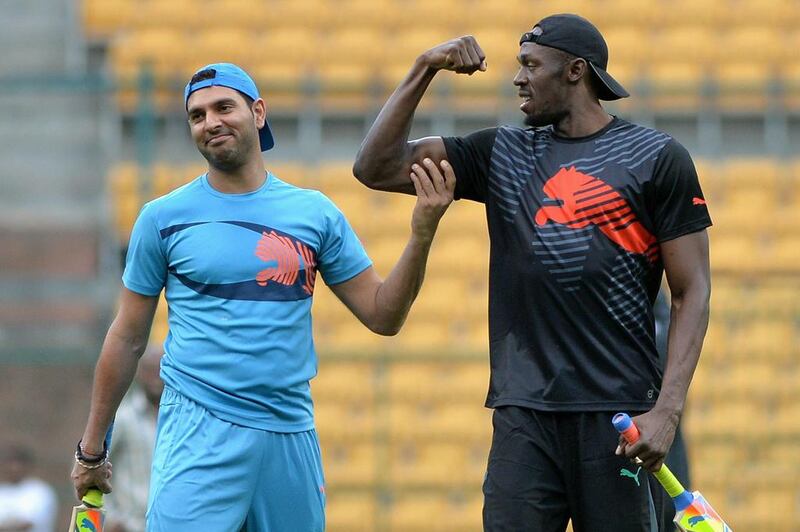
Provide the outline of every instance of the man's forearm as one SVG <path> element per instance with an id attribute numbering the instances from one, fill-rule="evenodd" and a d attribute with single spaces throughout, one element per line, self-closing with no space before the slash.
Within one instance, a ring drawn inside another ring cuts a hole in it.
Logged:
<path id="1" fill-rule="evenodd" d="M 418 294 L 423 282 L 427 260 L 433 238 L 422 237 L 412 234 L 398 262 L 376 292 L 377 328 L 382 334 L 396 334 L 403 325 L 411 307 Z"/>
<path id="2" fill-rule="evenodd" d="M 683 410 L 689 386 L 698 362 L 709 319 L 709 290 L 707 286 L 699 286 L 683 295 L 673 294 L 671 316 L 668 338 L 667 362 L 660 395 L 656 407 L 669 412 L 679 418 Z"/>
<path id="3" fill-rule="evenodd" d="M 387 101 L 366 136 L 358 152 L 353 169 L 354 174 L 361 182 L 370 187 L 379 188 L 382 182 L 395 176 L 402 170 L 407 170 L 410 149 L 408 145 L 408 139 L 415 111 L 424 94 L 437 72 L 426 64 L 424 56 L 420 56 L 415 62 L 408 74 Z"/>
<path id="4" fill-rule="evenodd" d="M 138 360 L 146 345 L 146 338 L 129 338 L 119 333 L 112 325 L 105 340 L 95 371 L 89 419 L 81 441 L 84 452 L 95 455 L 101 454 L 105 436 L 123 396 L 129 387 L 136 372 Z"/>

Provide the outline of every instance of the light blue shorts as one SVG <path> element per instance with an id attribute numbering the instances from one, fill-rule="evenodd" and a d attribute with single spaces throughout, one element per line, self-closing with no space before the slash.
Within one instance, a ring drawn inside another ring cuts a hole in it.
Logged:
<path id="1" fill-rule="evenodd" d="M 296 433 L 279 433 L 249 428 L 229 423 L 214 416 L 198 404 L 169 388 L 164 388 L 158 419 L 158 432 L 153 462 L 147 516 L 147 530 L 153 532 L 165 531 L 208 532 L 322 532 L 325 527 L 325 503 L 324 480 L 318 440 L 315 430 Z"/>

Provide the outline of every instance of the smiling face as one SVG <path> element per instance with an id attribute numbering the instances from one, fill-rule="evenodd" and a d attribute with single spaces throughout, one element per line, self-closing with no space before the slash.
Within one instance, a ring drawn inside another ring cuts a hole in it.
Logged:
<path id="1" fill-rule="evenodd" d="M 251 107 L 242 94 L 235 90 L 220 86 L 211 86 L 196 91 L 191 94 L 187 102 L 188 120 L 192 137 L 198 149 L 211 166 L 223 171 L 232 171 L 242 167 L 251 157 L 260 156 L 258 129 L 265 125 L 265 110 L 263 99 L 256 100 Z"/>
<path id="2" fill-rule="evenodd" d="M 568 66 L 572 58 L 567 54 L 556 49 L 527 42 L 520 45 L 520 52 L 517 58 L 520 65 L 519 70 L 513 81 L 523 101 L 519 108 L 525 113 L 525 124 L 529 126 L 540 127 L 558 123 L 569 111 L 569 90 L 571 86 L 567 78 Z"/>

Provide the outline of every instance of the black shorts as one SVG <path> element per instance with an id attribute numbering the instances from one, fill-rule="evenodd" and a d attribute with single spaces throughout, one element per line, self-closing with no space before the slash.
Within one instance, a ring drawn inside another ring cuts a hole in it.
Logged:
<path id="1" fill-rule="evenodd" d="M 564 532 L 570 518 L 575 532 L 662 532 L 675 530 L 672 522 L 674 508 L 668 495 L 653 477 L 624 457 L 614 455 L 619 436 L 611 424 L 612 412 L 556 413 L 511 406 L 495 408 L 493 419 L 493 438 L 483 490 L 485 499 L 483 513 L 484 531 L 491 532 Z"/>

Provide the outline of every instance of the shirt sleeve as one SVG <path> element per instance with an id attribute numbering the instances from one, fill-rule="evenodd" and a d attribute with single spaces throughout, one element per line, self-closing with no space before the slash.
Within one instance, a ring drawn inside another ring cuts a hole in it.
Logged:
<path id="1" fill-rule="evenodd" d="M 368 268 L 373 264 L 360 241 L 344 215 L 328 198 L 323 196 L 326 208 L 325 230 L 318 257 L 318 269 L 328 285 L 340 284 L 354 277 Z"/>
<path id="2" fill-rule="evenodd" d="M 448 161 L 452 164 L 456 177 L 455 200 L 463 198 L 485 203 L 487 195 L 490 164 L 491 156 L 498 128 L 487 128 L 470 134 L 464 137 L 443 137 Z"/>
<path id="3" fill-rule="evenodd" d="M 709 227 L 712 223 L 694 164 L 687 150 L 679 143 L 673 139 L 668 142 L 659 155 L 654 172 L 654 222 L 656 236 L 660 242 L 671 240 Z"/>
<path id="4" fill-rule="evenodd" d="M 126 257 L 126 264 L 122 279 L 125 287 L 140 294 L 148 296 L 154 296 L 159 294 L 165 285 L 167 274 L 167 262 L 164 244 L 157 226 L 152 204 L 145 204 L 136 221 L 132 232 Z"/>

